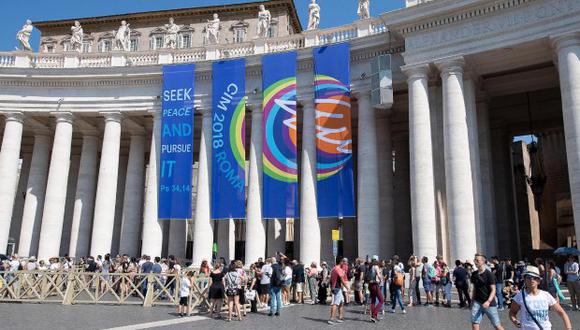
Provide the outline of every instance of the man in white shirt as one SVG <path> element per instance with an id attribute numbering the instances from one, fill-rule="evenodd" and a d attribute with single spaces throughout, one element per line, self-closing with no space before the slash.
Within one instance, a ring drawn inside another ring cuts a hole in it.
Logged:
<path id="1" fill-rule="evenodd" d="M 568 258 L 568 262 L 566 262 L 564 267 L 564 271 L 567 276 L 566 282 L 568 287 L 571 298 L 572 304 L 572 308 L 576 310 L 580 310 L 580 287 L 579 264 L 575 261 L 575 257 L 571 254 Z"/>
<path id="2" fill-rule="evenodd" d="M 13 254 L 10 261 L 10 271 L 18 271 L 18 269 L 20 265 L 20 261 L 18 260 L 18 256 L 15 254 Z"/>
<path id="3" fill-rule="evenodd" d="M 272 274 L 272 267 L 271 260 L 267 259 L 265 264 L 262 267 L 260 271 L 261 276 L 260 283 L 261 301 L 263 305 L 267 304 L 269 299 L 270 281 Z"/>

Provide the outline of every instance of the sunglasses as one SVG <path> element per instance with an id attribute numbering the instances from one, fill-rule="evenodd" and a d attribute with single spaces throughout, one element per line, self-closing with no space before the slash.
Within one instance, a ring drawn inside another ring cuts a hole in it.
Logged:
<path id="1" fill-rule="evenodd" d="M 541 281 L 541 279 L 533 276 L 524 276 L 524 279 L 527 280 L 534 280 Z"/>

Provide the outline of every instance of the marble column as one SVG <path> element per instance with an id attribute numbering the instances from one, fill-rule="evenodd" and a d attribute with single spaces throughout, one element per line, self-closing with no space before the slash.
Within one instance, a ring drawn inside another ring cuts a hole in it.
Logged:
<path id="1" fill-rule="evenodd" d="M 479 138 L 480 160 L 480 168 L 482 180 L 482 195 L 481 199 L 482 203 L 483 215 L 482 223 L 485 230 L 483 234 L 487 238 L 486 247 L 484 251 L 487 255 L 497 255 L 497 240 L 496 209 L 494 195 L 494 187 L 492 171 L 491 135 L 489 113 L 487 102 L 483 99 L 477 103 L 477 117 Z"/>
<path id="2" fill-rule="evenodd" d="M 96 194 L 94 216 L 91 243 L 91 256 L 104 255 L 111 252 L 113 233 L 115 218 L 115 210 L 117 194 L 117 184 L 119 168 L 119 159 L 121 136 L 121 123 L 122 117 L 120 113 L 105 113 L 105 129 L 103 139 Z"/>
<path id="3" fill-rule="evenodd" d="M 216 220 L 214 226 L 217 226 L 217 242 L 218 252 L 217 254 L 218 258 L 223 257 L 227 261 L 234 260 L 235 256 L 235 223 L 233 219 L 219 219 L 221 220 Z"/>
<path id="4" fill-rule="evenodd" d="M 78 179 L 77 182 L 71 231 L 69 250 L 69 256 L 76 257 L 87 256 L 89 252 L 90 239 L 92 226 L 97 173 L 97 157 L 99 140 L 94 132 L 83 134 L 83 139 L 81 153 Z"/>
<path id="5" fill-rule="evenodd" d="M 562 108 L 566 145 L 569 178 L 576 238 L 580 240 L 580 32 L 557 37 L 552 39 L 557 54 L 558 66 L 562 104 Z"/>
<path id="6" fill-rule="evenodd" d="M 187 229 L 187 220 L 171 220 L 165 225 L 169 225 L 169 229 L 168 250 L 167 254 L 172 255 L 176 257 L 181 260 L 181 259 L 185 258 L 186 249 Z"/>
<path id="7" fill-rule="evenodd" d="M 441 72 L 443 96 L 444 132 L 445 163 L 447 206 L 449 229 L 450 260 L 473 258 L 473 255 L 477 252 L 474 196 L 467 116 L 467 109 L 464 92 L 463 73 L 464 60 L 461 58 L 436 63 Z"/>
<path id="8" fill-rule="evenodd" d="M 358 126 L 357 163 L 357 184 L 358 192 L 357 196 L 358 254 L 362 256 L 369 255 L 378 255 L 380 252 L 380 225 L 378 165 L 377 150 L 377 140 L 375 115 L 375 109 L 371 106 L 369 90 L 358 93 Z"/>
<path id="9" fill-rule="evenodd" d="M 386 257 L 391 256 L 395 253 L 399 253 L 396 248 L 396 238 L 395 231 L 399 226 L 394 216 L 393 207 L 393 182 L 394 178 L 393 171 L 393 149 L 391 131 L 390 110 L 379 110 L 376 121 L 377 137 L 377 146 L 379 189 L 380 194 L 379 198 L 380 220 L 379 224 L 380 246 L 380 255 Z"/>
<path id="10" fill-rule="evenodd" d="M 159 174 L 157 165 L 160 158 L 161 126 L 161 115 L 160 111 L 154 111 L 152 114 L 154 118 L 151 139 L 149 164 L 147 170 L 147 182 L 145 194 L 145 201 L 142 230 L 142 242 L 141 253 L 149 256 L 153 258 L 162 254 L 163 242 L 163 225 L 158 219 L 158 182 Z"/>
<path id="11" fill-rule="evenodd" d="M 26 191 L 18 249 L 19 256 L 29 256 L 37 254 L 40 231 L 41 220 L 44 203 L 46 183 L 49 163 L 51 136 L 44 134 L 37 134 L 34 138 L 33 152 Z"/>
<path id="12" fill-rule="evenodd" d="M 301 175 L 300 186 L 301 184 L 300 202 L 300 259 L 306 266 L 313 262 L 320 263 L 321 249 L 321 237 L 320 226 L 317 214 L 316 185 L 316 150 L 315 105 L 313 99 L 304 99 L 303 104 L 302 154 Z"/>
<path id="13" fill-rule="evenodd" d="M 199 266 L 203 260 L 211 261 L 213 244 L 213 225 L 211 221 L 210 208 L 210 201 L 211 193 L 210 189 L 211 161 L 212 118 L 212 113 L 210 108 L 203 110 L 202 128 L 200 145 L 196 203 L 194 226 L 192 265 Z"/>
<path id="14" fill-rule="evenodd" d="M 261 104 L 252 105 L 252 118 L 249 169 L 248 195 L 247 210 L 245 248 L 245 264 L 248 265 L 258 260 L 258 258 L 265 256 L 266 242 L 266 235 L 264 223 L 262 219 L 262 145 L 262 126 L 263 112 Z"/>
<path id="15" fill-rule="evenodd" d="M 469 140 L 469 146 L 471 166 L 471 174 L 473 185 L 473 193 L 475 216 L 477 251 L 487 251 L 487 237 L 485 234 L 485 224 L 483 220 L 484 217 L 482 197 L 482 187 L 481 162 L 479 146 L 479 131 L 476 107 L 476 101 L 477 87 L 475 82 L 476 76 L 472 73 L 467 73 L 464 78 L 464 88 L 466 112 Z"/>
<path id="16" fill-rule="evenodd" d="M 274 219 L 265 220 L 267 221 L 266 227 L 267 229 L 267 247 L 266 256 L 269 257 L 276 256 L 276 252 L 280 252 L 285 253 L 286 245 L 286 219 Z"/>
<path id="17" fill-rule="evenodd" d="M 428 90 L 428 78 L 429 68 L 426 64 L 416 66 L 406 66 L 402 68 L 408 77 L 409 105 L 409 146 L 410 170 L 411 211 L 413 242 L 413 250 L 415 255 L 433 258 L 437 253 L 436 218 L 434 184 L 433 160 L 430 110 Z"/>
<path id="18" fill-rule="evenodd" d="M 24 117 L 22 113 L 18 112 L 3 113 L 6 119 L 2 144 L 0 151 L 0 188 L 0 218 L 0 247 L 0 253 L 6 253 L 8 244 L 10 228 L 18 182 L 18 170 L 22 138 Z"/>
<path id="19" fill-rule="evenodd" d="M 60 247 L 64 219 L 71 151 L 71 147 L 73 128 L 73 115 L 69 112 L 58 112 L 53 114 L 56 118 L 56 126 L 45 195 L 45 202 L 43 212 L 38 252 L 38 258 L 48 260 L 48 258 L 58 256 Z"/>
<path id="20" fill-rule="evenodd" d="M 140 132 L 131 134 L 126 180 L 125 183 L 120 240 L 119 245 L 119 252 L 122 254 L 127 254 L 134 257 L 138 254 L 139 246 L 141 224 L 141 220 L 143 212 L 143 203 L 145 159 L 145 136 Z"/>

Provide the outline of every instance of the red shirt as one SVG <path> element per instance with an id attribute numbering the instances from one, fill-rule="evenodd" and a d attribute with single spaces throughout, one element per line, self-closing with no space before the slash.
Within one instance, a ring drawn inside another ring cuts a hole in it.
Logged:
<path id="1" fill-rule="evenodd" d="M 333 288 L 337 287 L 337 282 L 340 277 L 342 283 L 346 285 L 347 285 L 348 280 L 346 276 L 346 274 L 343 270 L 339 265 L 337 265 L 332 269 L 331 276 L 331 288 Z"/>

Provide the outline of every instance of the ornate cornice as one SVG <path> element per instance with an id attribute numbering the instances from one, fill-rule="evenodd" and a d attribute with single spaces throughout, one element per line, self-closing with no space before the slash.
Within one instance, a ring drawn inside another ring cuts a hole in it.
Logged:
<path id="1" fill-rule="evenodd" d="M 390 28 L 395 30 L 404 35 L 415 33 L 440 27 L 458 23 L 466 20 L 470 20 L 481 17 L 492 15 L 499 11 L 526 6 L 529 3 L 537 1 L 538 0 L 505 0 L 501 1 L 463 0 L 439 0 L 383 14 L 382 17 Z M 450 9 L 454 12 L 449 13 Z"/>

